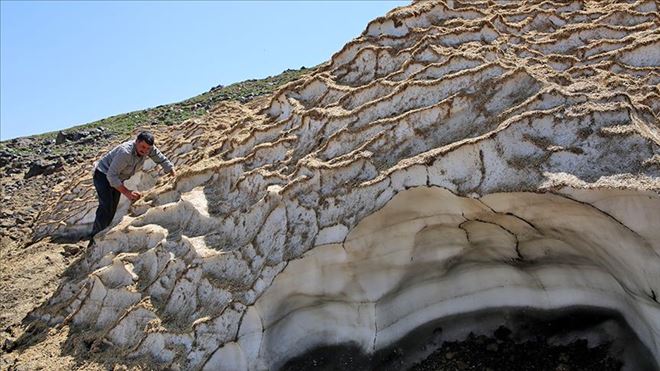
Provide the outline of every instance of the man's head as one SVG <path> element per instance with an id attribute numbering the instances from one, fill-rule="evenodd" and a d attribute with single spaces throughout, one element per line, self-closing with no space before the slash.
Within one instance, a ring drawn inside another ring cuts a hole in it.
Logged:
<path id="1" fill-rule="evenodd" d="M 154 143 L 154 138 L 153 134 L 147 131 L 144 131 L 139 133 L 137 137 L 135 142 L 136 146 L 136 151 L 139 156 L 145 156 L 149 154 L 151 150 Z"/>

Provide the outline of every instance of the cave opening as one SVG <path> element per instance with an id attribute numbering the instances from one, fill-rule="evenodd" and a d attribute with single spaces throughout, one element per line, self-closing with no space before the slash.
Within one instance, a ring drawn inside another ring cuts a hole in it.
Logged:
<path id="1" fill-rule="evenodd" d="M 319 346 L 289 360 L 281 367 L 280 371 L 309 370 L 471 370 L 599 370 L 659 370 L 653 356 L 620 314 L 613 310 L 595 307 L 580 306 L 553 310 L 514 307 L 493 309 L 455 315 L 435 320 L 418 327 L 393 344 L 372 354 L 365 353 L 357 344 L 351 342 L 329 346 Z"/>

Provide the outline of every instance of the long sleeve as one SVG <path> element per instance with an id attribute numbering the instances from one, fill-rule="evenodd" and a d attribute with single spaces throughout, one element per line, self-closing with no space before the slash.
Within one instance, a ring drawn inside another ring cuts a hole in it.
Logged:
<path id="1" fill-rule="evenodd" d="M 160 164 L 164 169 L 167 173 L 171 172 L 174 166 L 173 165 L 171 161 L 154 146 L 153 145 L 151 152 L 150 151 L 149 156 L 156 164 Z"/>
<path id="2" fill-rule="evenodd" d="M 130 154 L 123 151 L 117 151 L 116 155 L 114 156 L 106 173 L 107 178 L 110 185 L 115 188 L 122 184 L 122 180 L 120 178 L 120 173 L 129 163 L 130 158 Z"/>

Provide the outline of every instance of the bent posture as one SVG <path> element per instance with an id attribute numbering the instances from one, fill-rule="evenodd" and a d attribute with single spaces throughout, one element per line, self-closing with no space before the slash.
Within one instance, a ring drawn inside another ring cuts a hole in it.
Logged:
<path id="1" fill-rule="evenodd" d="M 147 155 L 155 162 L 163 167 L 166 172 L 174 176 L 175 172 L 173 165 L 154 145 L 154 136 L 149 132 L 141 132 L 134 141 L 125 142 L 117 146 L 102 157 L 95 166 L 93 180 L 99 201 L 99 205 L 96 211 L 96 215 L 90 239 L 90 246 L 93 242 L 95 235 L 109 225 L 114 217 L 121 193 L 133 202 L 141 197 L 141 193 L 129 189 L 124 186 L 123 181 L 131 177 L 137 170 L 141 169 Z"/>

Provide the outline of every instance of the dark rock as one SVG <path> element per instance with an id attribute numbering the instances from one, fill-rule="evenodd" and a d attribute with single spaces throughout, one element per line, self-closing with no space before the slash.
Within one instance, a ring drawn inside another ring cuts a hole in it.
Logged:
<path id="1" fill-rule="evenodd" d="M 4 352 L 11 353 L 15 346 L 15 341 L 9 338 L 6 338 L 3 343 L 2 345 L 2 349 Z"/>
<path id="2" fill-rule="evenodd" d="M 83 140 L 81 139 L 85 139 L 92 142 L 94 137 L 98 137 L 103 134 L 103 130 L 101 131 L 95 130 L 92 132 L 85 130 L 76 131 L 66 132 L 62 131 L 58 132 L 57 138 L 56 139 L 55 144 L 61 144 L 65 142 L 77 142 Z M 91 137 L 92 139 L 87 139 Z"/>
<path id="3" fill-rule="evenodd" d="M 55 145 L 56 143 L 58 145 L 63 143 L 66 141 L 66 137 L 64 133 L 61 131 L 59 132 L 58 133 L 55 141 Z"/>
<path id="4" fill-rule="evenodd" d="M 32 145 L 33 140 L 29 138 L 14 138 L 16 139 L 12 139 L 9 143 L 12 147 L 27 147 Z"/>
<path id="5" fill-rule="evenodd" d="M 81 144 L 90 144 L 96 141 L 96 138 L 91 136 L 88 136 L 83 138 L 76 143 Z"/>
<path id="6" fill-rule="evenodd" d="M 3 167 L 11 163 L 12 163 L 13 160 L 17 158 L 18 157 L 14 154 L 10 152 L 2 150 L 1 152 L 0 150 L 0 167 Z"/>
<path id="7" fill-rule="evenodd" d="M 209 91 L 212 92 L 223 88 L 225 87 L 221 84 L 220 84 L 216 86 L 211 88 Z"/>
<path id="8" fill-rule="evenodd" d="M 63 163 L 58 160 L 52 162 L 36 161 L 31 163 L 28 171 L 24 177 L 26 179 L 34 177 L 38 175 L 49 175 L 59 171 L 63 171 Z"/>
<path id="9" fill-rule="evenodd" d="M 3 331 L 11 336 L 14 336 L 14 329 L 11 325 L 6 327 L 5 328 Z"/>
<path id="10" fill-rule="evenodd" d="M 65 257 L 69 257 L 77 255 L 81 250 L 80 246 L 73 244 L 67 244 L 63 246 L 63 251 L 61 254 Z"/>

